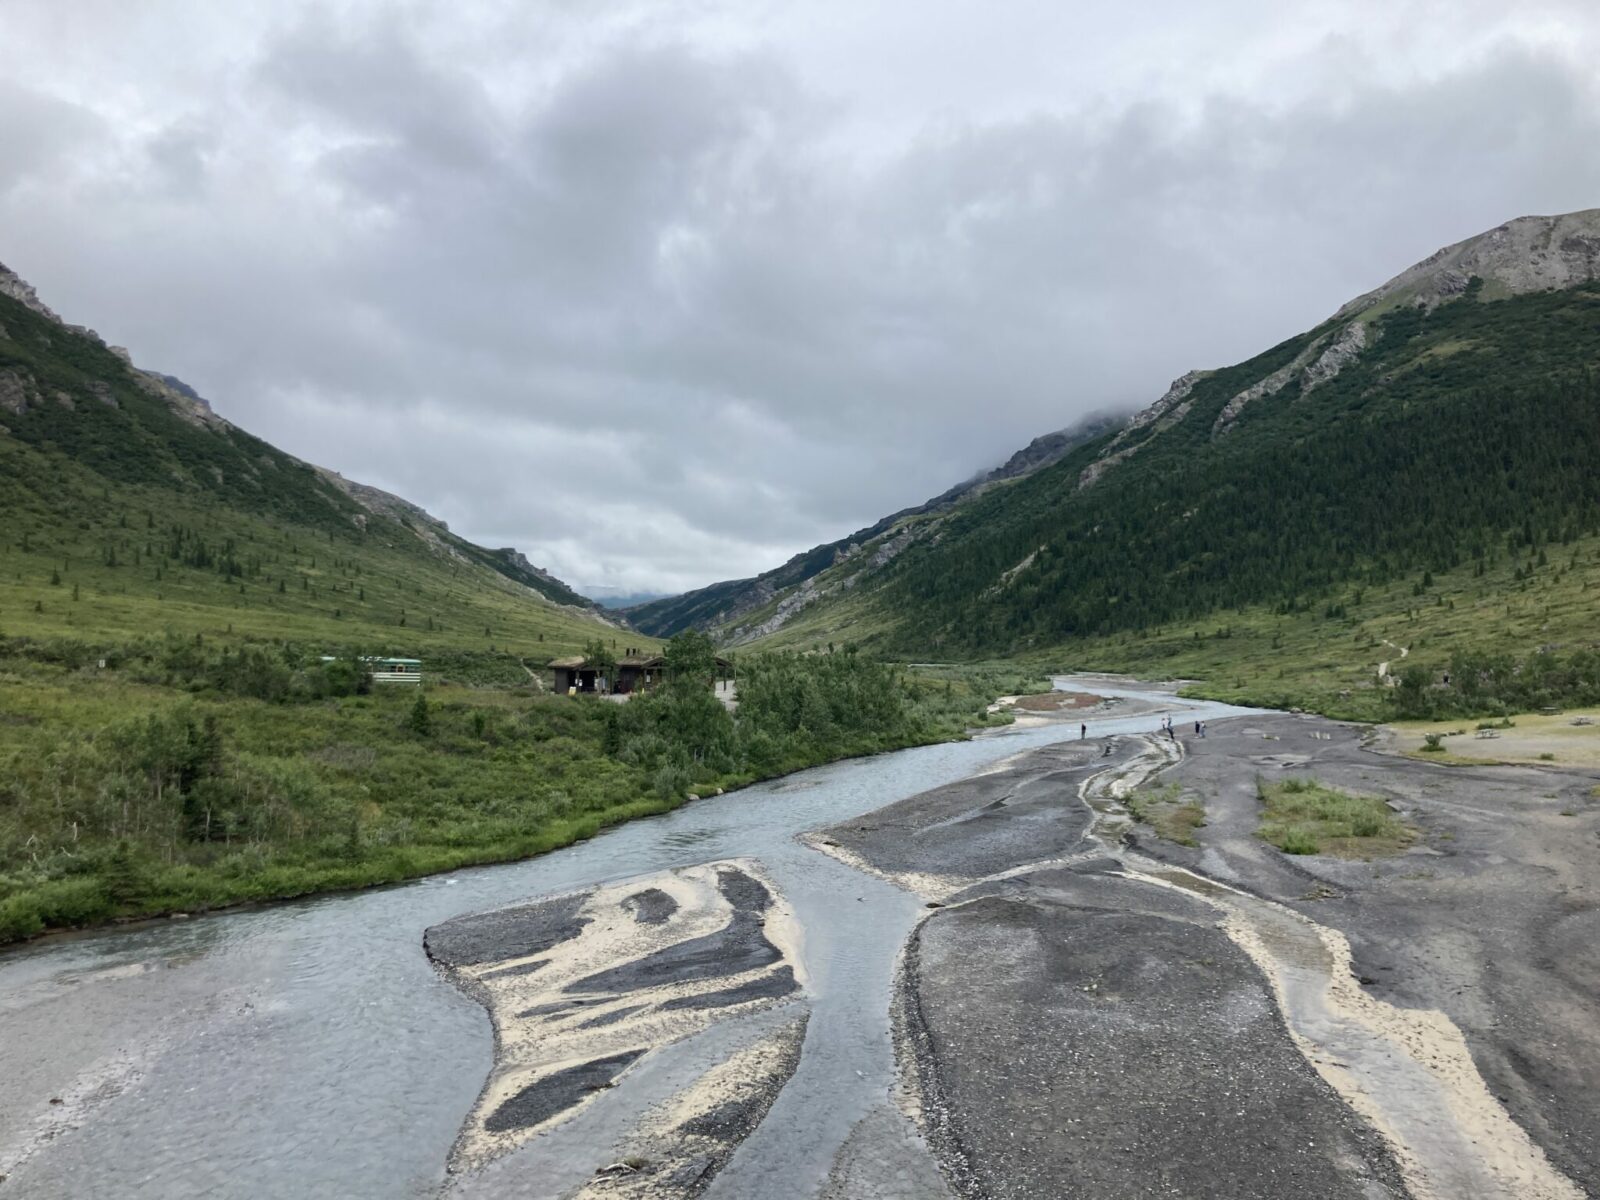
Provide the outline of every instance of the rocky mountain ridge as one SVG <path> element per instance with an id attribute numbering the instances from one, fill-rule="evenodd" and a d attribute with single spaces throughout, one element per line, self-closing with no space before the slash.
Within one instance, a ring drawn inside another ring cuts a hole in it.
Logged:
<path id="1" fill-rule="evenodd" d="M 784 644 L 866 639 L 915 656 L 966 648 L 987 653 L 1203 613 L 1222 606 L 1327 589 L 1343 578 L 1424 562 L 1445 570 L 1516 524 L 1522 537 L 1575 536 L 1600 509 L 1600 471 L 1574 466 L 1600 450 L 1585 398 L 1600 364 L 1600 208 L 1562 215 L 1519 218 L 1442 249 L 1343 306 L 1321 324 L 1233 366 L 1187 372 L 1142 411 L 1063 445 L 1041 438 L 1045 461 L 998 485 L 958 488 L 945 511 L 909 510 L 810 555 L 803 575 L 773 572 L 713 596 L 719 603 L 676 613 L 734 643 L 762 638 Z"/>
<path id="2" fill-rule="evenodd" d="M 1371 291 L 1355 298 L 1335 312 L 1335 321 L 1367 313 L 1379 307 L 1409 302 L 1429 309 L 1464 292 L 1474 276 L 1485 281 L 1485 300 L 1567 288 L 1600 279 L 1600 212 L 1599 208 L 1551 216 L 1533 215 L 1520 217 L 1441 249 Z"/>
<path id="3" fill-rule="evenodd" d="M 1231 396 L 1211 423 L 1212 438 L 1226 434 L 1250 404 L 1279 393 L 1295 381 L 1300 397 L 1331 381 L 1367 347 L 1371 322 L 1385 311 L 1405 304 L 1428 311 L 1473 289 L 1486 300 L 1564 289 L 1600 279 L 1600 208 L 1559 215 L 1521 217 L 1441 249 L 1372 290 L 1342 305 L 1294 358 Z M 1184 420 L 1193 404 L 1188 398 L 1196 385 L 1214 371 L 1195 370 L 1180 376 L 1156 402 L 1134 415 L 1100 455 L 1079 474 L 1078 487 L 1089 487 L 1135 454 L 1146 439 Z"/>

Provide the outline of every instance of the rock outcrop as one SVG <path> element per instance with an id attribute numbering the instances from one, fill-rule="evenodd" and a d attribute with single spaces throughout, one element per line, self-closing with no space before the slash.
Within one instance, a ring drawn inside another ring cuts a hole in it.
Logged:
<path id="1" fill-rule="evenodd" d="M 1302 376 L 1302 395 L 1337 376 L 1344 367 L 1357 359 L 1368 343 L 1367 325 L 1359 320 L 1350 323 L 1310 366 L 1306 368 Z"/>
<path id="2" fill-rule="evenodd" d="M 1279 392 L 1299 373 L 1305 369 L 1311 357 L 1323 343 L 1320 339 L 1304 349 L 1289 363 L 1232 397 L 1223 408 L 1213 424 L 1213 436 L 1227 432 L 1243 411 L 1250 403 Z"/>
<path id="3" fill-rule="evenodd" d="M 1431 308 L 1466 291 L 1473 276 L 1484 280 L 1487 297 L 1517 295 L 1536 291 L 1561 289 L 1600 279 L 1600 209 L 1592 209 L 1554 216 L 1526 216 L 1512 220 L 1484 233 L 1443 248 L 1379 287 L 1345 304 L 1335 316 L 1342 317 L 1360 314 L 1388 302 L 1413 303 Z"/>
<path id="4" fill-rule="evenodd" d="M 0 295 L 5 295 L 23 304 L 24 306 L 58 324 L 66 323 L 39 298 L 35 289 L 13 271 L 0 263 Z"/>
<path id="5" fill-rule="evenodd" d="M 1149 430 L 1153 435 L 1183 420 L 1191 409 L 1190 396 L 1196 384 L 1210 372 L 1194 369 L 1174 380 L 1162 397 L 1130 418 L 1099 458 L 1087 466 L 1079 475 L 1077 486 L 1080 490 L 1093 485 L 1110 469 L 1133 455 L 1145 443 L 1131 440 L 1139 432 Z"/>

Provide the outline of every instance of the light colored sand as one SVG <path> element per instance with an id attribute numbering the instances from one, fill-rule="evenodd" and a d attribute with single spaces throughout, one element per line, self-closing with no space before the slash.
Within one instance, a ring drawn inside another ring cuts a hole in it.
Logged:
<path id="1" fill-rule="evenodd" d="M 662 1001 L 738 987 L 790 966 L 802 988 L 805 983 L 799 922 L 755 862 L 743 860 L 696 865 L 595 890 L 578 914 L 591 919 L 580 935 L 538 954 L 466 967 L 460 975 L 475 983 L 494 1021 L 498 1043 L 495 1067 L 459 1139 L 454 1156 L 457 1167 L 476 1167 L 517 1147 L 539 1132 L 539 1125 L 505 1132 L 489 1132 L 484 1123 L 504 1102 L 539 1079 L 581 1063 L 640 1048 L 653 1049 L 692 1034 L 719 1020 L 771 1002 L 756 1000 L 722 1008 L 659 1010 Z M 642 988 L 614 996 L 591 996 L 586 1004 L 531 1014 L 530 1009 L 568 1004 L 582 995 L 565 991 L 574 981 L 723 928 L 734 914 L 718 888 L 718 867 L 734 866 L 766 884 L 774 899 L 763 926 L 766 937 L 784 957 L 776 964 L 707 981 Z M 661 925 L 640 924 L 621 902 L 645 888 L 658 888 L 677 901 L 678 910 Z M 546 964 L 532 974 L 493 978 L 502 969 L 541 958 Z M 595 1017 L 643 1006 L 599 1028 L 585 1028 Z M 551 1124 L 567 1119 L 589 1100 L 553 1118 Z"/>
<path id="2" fill-rule="evenodd" d="M 1584 1192 L 1559 1172 L 1489 1091 L 1458 1028 L 1443 1012 L 1396 1007 L 1371 997 L 1355 980 L 1348 942 L 1340 932 L 1316 924 L 1252 897 L 1232 901 L 1223 928 L 1271 980 L 1292 1036 L 1312 1066 L 1389 1141 L 1411 1194 L 1419 1200 L 1451 1200 L 1468 1195 L 1483 1200 L 1582 1200 Z"/>
<path id="3" fill-rule="evenodd" d="M 777 1092 L 791 1076 L 797 1062 L 808 1018 L 803 1014 L 702 1074 L 692 1085 L 646 1114 L 632 1135 L 612 1152 L 612 1163 L 576 1193 L 572 1200 L 647 1200 L 652 1197 L 671 1198 L 696 1194 L 704 1177 L 696 1172 L 714 1172 L 735 1146 L 694 1128 L 692 1123 L 732 1103 L 750 1107 L 752 1116 L 763 1116 Z"/>
<path id="4" fill-rule="evenodd" d="M 1505 762 L 1582 767 L 1600 767 L 1600 711 L 1576 710 L 1553 716 L 1521 715 L 1512 717 L 1514 728 L 1492 730 L 1494 737 L 1478 737 L 1474 720 L 1396 723 L 1387 727 L 1397 751 L 1412 753 L 1422 751 L 1425 733 L 1446 734 L 1442 742 L 1447 756 L 1489 762 Z M 1574 719 L 1587 718 L 1594 724 L 1573 725 Z"/>
<path id="5" fill-rule="evenodd" d="M 949 877 L 916 872 L 889 872 L 879 869 L 857 853 L 814 831 L 798 835 L 797 840 L 809 847 L 831 857 L 860 872 L 885 881 L 925 900 L 942 902 L 955 893 L 970 885 L 971 881 Z"/>

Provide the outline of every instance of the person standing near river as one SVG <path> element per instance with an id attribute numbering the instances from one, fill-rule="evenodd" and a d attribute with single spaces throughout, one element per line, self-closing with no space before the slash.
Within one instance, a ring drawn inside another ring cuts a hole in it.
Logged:
<path id="1" fill-rule="evenodd" d="M 1080 723 L 1080 738 L 1085 739 L 1087 735 L 1087 727 L 1086 723 Z"/>

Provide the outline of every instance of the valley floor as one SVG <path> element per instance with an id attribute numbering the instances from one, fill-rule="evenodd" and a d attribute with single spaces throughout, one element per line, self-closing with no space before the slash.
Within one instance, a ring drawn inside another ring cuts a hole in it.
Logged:
<path id="1" fill-rule="evenodd" d="M 1560 766 L 1442 765 L 1405 756 L 1375 730 L 1318 717 L 1238 710 L 1115 681 L 1078 679 L 1072 688 L 1121 700 L 1025 705 L 1032 722 L 975 741 L 829 767 L 627 827 L 569 853 L 473 876 L 455 897 L 435 882 L 304 914 L 322 938 L 353 951 L 351 920 L 381 928 L 361 977 L 404 968 L 407 1017 L 396 1030 L 369 1009 L 354 978 L 327 999 L 384 1045 L 384 1076 L 417 1069 L 442 1083 L 432 1091 L 384 1077 L 385 1115 L 358 1109 L 377 1061 L 343 1050 L 339 1072 L 307 1071 L 296 1090 L 327 1125 L 335 1108 L 379 1141 L 404 1127 L 406 1187 L 460 1197 L 823 1197 L 827 1200 L 1112 1196 L 1577 1199 L 1600 1191 L 1600 881 L 1592 864 L 1600 825 L 1600 770 Z M 18 1047 L 4 1052 L 31 1095 L 0 1087 L 0 1151 L 44 1197 L 99 1171 L 99 1132 L 135 1110 L 89 1093 Z M 1264 800 L 1286 791 L 1377 805 L 1404 831 L 1330 837 L 1320 853 L 1287 855 L 1260 836 Z M 305 1128 L 317 1152 L 283 1161 L 231 1123 L 207 1155 L 351 1194 L 392 1194 L 398 1183 L 343 1145 Z M 55 986 L 42 960 L 0 977 L 0 1005 L 47 1044 L 72 1012 L 41 1003 Z M 240 948 L 266 931 L 319 963 L 308 984 L 342 969 L 286 913 L 231 927 Z M 68 1098 L 54 1124 L 78 1132 L 17 1142 L 35 1088 Z M 182 1148 L 167 1151 L 163 1195 L 189 1195 L 197 1174 Z M 215 1036 L 276 1037 L 255 1015 L 229 1016 Z M 263 1010 L 281 985 L 249 976 L 229 988 Z M 129 1071 L 128 1096 L 160 1086 L 161 1057 Z M 264 1124 L 287 1137 L 301 1114 L 264 1098 Z M 99 987 L 171 990 L 159 975 L 133 971 Z M 448 984 L 415 980 L 423 922 L 427 953 Z M 481 1004 L 496 1036 L 463 1041 Z M 218 1066 L 198 1091 L 234 1086 Z M 443 1003 L 453 986 L 477 1004 Z M 190 1071 L 166 1085 L 196 1091 Z"/>
<path id="2" fill-rule="evenodd" d="M 925 903 L 905 942 L 892 1006 L 899 1075 L 891 1104 L 862 1118 L 835 1156 L 825 1196 L 1053 1197 L 1068 1194 L 1262 1197 L 1579 1197 L 1600 1188 L 1600 1005 L 1595 996 L 1600 889 L 1591 864 L 1600 815 L 1595 773 L 1519 767 L 1446 768 L 1378 752 L 1371 730 L 1308 716 L 1267 714 L 1216 721 L 1200 739 L 1179 703 L 1126 702 L 1121 711 L 1072 702 L 1018 704 L 1032 719 L 1117 728 L 1117 736 L 1072 737 L 1022 754 L 977 775 L 803 836 L 804 843 Z M 1257 836 L 1261 783 L 1297 778 L 1387 801 L 1417 832 L 1409 847 L 1349 845 L 1343 854 L 1287 856 Z M 654 1145 L 590 1184 L 581 1195 L 692 1196 L 658 1131 Z M 677 981 L 650 974 L 659 944 L 645 938 L 625 990 L 568 988 L 564 1004 L 620 1008 L 629 1023 L 686 1002 L 636 990 Z M 763 991 L 759 972 L 722 1017 L 761 1032 L 808 1007 L 785 965 L 782 987 Z M 1188 845 L 1166 840 L 1133 818 L 1137 797 L 1155 790 L 1205 812 Z M 750 964 L 719 959 L 717 986 L 687 1000 L 699 1023 L 653 1024 L 657 1040 L 691 1033 Z M 773 940 L 772 963 L 787 964 L 804 931 Z M 786 1076 L 747 1083 L 764 1110 Z M 726 1143 L 699 1164 L 711 1176 L 738 1156 Z M 467 1169 L 462 1194 L 495 1194 L 477 1169 Z M 804 1136 L 803 1131 L 761 1128 L 766 1148 Z M 545 1056 L 571 1057 L 575 1044 L 546 1034 Z M 1161 707 L 1177 713 L 1176 736 L 1155 732 Z M 502 1036 L 522 1023 L 507 1010 L 496 1010 Z M 732 1141 L 759 1128 L 753 1113 Z"/>
<path id="3" fill-rule="evenodd" d="M 1217 722 L 1205 736 L 1125 738 L 1112 767 L 1076 743 L 1035 752 L 996 773 L 911 799 L 826 833 L 840 852 L 940 904 L 910 939 L 902 981 L 905 1068 L 914 1071 L 932 1143 L 956 1195 L 1010 1197 L 1068 1195 L 1574 1197 L 1600 1190 L 1600 1003 L 1596 999 L 1600 886 L 1592 862 L 1600 815 L 1594 773 L 1497 767 L 1442 769 L 1371 752 L 1360 729 L 1315 718 L 1274 715 Z M 1256 836 L 1259 782 L 1292 775 L 1387 799 L 1421 831 L 1413 847 L 1394 857 L 1285 856 Z M 1206 810 L 1193 847 L 1172 843 L 1130 820 L 1124 800 L 1156 781 Z"/>

